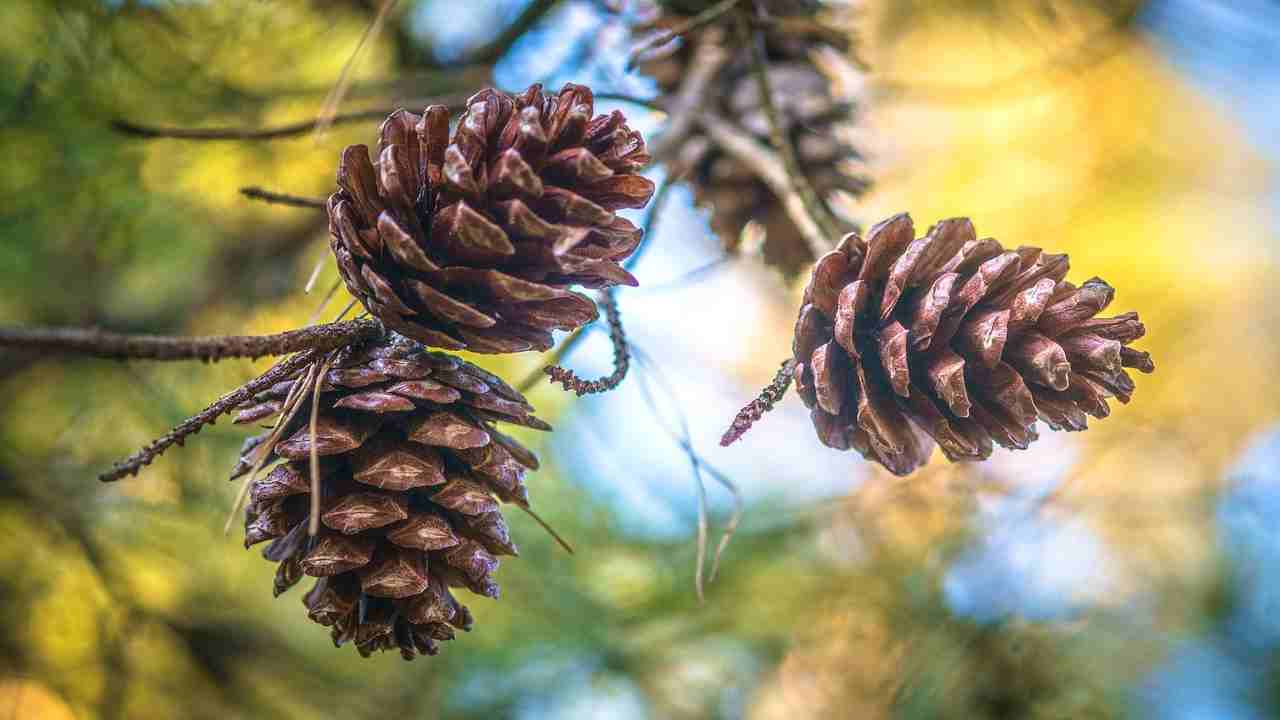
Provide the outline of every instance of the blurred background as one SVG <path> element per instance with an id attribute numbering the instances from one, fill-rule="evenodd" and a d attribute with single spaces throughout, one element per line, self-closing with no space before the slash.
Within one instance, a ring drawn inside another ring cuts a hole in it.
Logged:
<path id="1" fill-rule="evenodd" d="M 687 187 L 660 165 L 650 174 L 670 189 L 660 213 L 632 217 L 651 226 L 632 288 L 617 294 L 639 362 L 618 391 L 580 400 L 540 382 L 529 398 L 557 432 L 536 438 L 544 469 L 528 478 L 534 507 L 578 548 L 567 556 L 524 515 L 509 518 L 523 554 L 503 564 L 501 600 L 474 599 L 477 628 L 433 657 L 406 664 L 390 654 L 363 661 L 305 618 L 298 591 L 271 599 L 272 566 L 221 530 L 237 487 L 225 481 L 245 432 L 221 422 L 131 480 L 101 486 L 95 474 L 270 363 L 152 364 L 0 355 L 0 718 L 502 717 L 719 718 L 1280 718 L 1280 314 L 1275 279 L 1280 202 L 1280 5 L 1271 0 L 950 0 L 859 3 L 852 26 L 861 68 L 855 141 L 875 187 L 847 209 L 863 225 L 906 209 L 920 226 L 967 214 L 983 236 L 1070 253 L 1076 283 L 1097 274 L 1119 289 L 1114 309 L 1141 311 L 1158 372 L 1139 378 L 1136 399 L 1082 435 L 1045 432 L 1029 452 L 998 452 L 982 466 L 934 463 L 906 480 L 818 444 L 799 399 L 789 398 L 737 446 L 719 448 L 718 434 L 787 356 L 803 278 L 787 279 L 748 252 L 729 256 Z M 18 0 L 0 7 L 0 324 L 74 325 L 173 334 L 269 333 L 307 324 L 337 273 L 328 261 L 311 293 L 302 290 L 328 249 L 323 212 L 255 203 L 237 193 L 248 184 L 313 197 L 330 193 L 340 148 L 374 140 L 378 119 L 283 139 L 210 142 L 127 137 L 111 120 L 189 127 L 264 127 L 314 119 L 382 6 L 377 0 Z M 399 0 L 351 64 L 343 111 L 386 111 L 428 96 L 572 81 L 645 101 L 659 91 L 650 76 L 628 67 L 636 10 L 604 0 Z M 740 487 L 745 513 L 701 605 L 693 589 L 700 476 L 706 484 L 713 548 L 732 517 L 734 498 L 703 466 Z M 608 335 L 597 327 L 566 360 L 586 377 L 609 372 Z M 635 126 L 656 137 L 668 118 L 639 103 L 613 100 Z M 516 383 L 546 359 L 520 355 L 479 361 Z M 340 296 L 319 317 L 330 320 L 347 301 Z"/>

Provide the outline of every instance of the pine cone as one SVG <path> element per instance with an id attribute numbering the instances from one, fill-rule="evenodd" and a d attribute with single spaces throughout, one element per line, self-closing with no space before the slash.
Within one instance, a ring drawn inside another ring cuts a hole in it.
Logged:
<path id="1" fill-rule="evenodd" d="M 994 239 L 977 240 L 972 223 L 965 217 L 943 221 L 915 240 L 912 219 L 903 213 L 875 225 L 864 240 L 852 233 L 815 265 L 797 321 L 793 350 L 797 390 L 809 409 L 820 441 L 838 450 L 853 448 L 898 475 L 906 475 L 927 462 L 935 440 L 950 461 L 987 459 L 994 444 L 1024 450 L 1036 439 L 1036 417 L 1055 430 L 1084 431 L 1087 417 L 1103 418 L 1109 415 L 1108 396 L 1127 403 L 1136 387 L 1124 368 L 1153 372 L 1150 355 L 1127 347 L 1146 332 L 1136 313 L 1095 319 L 1114 297 L 1113 288 L 1093 277 L 1079 287 L 1063 280 L 1069 268 L 1067 255 L 1052 255 L 1026 245 L 1008 252 Z"/>
<path id="2" fill-rule="evenodd" d="M 815 26 L 818 5 L 810 2 L 774 2 L 769 14 L 777 21 L 766 34 L 766 58 L 773 98 L 808 180 L 829 210 L 839 209 L 834 197 L 842 192 L 857 197 L 870 188 L 870 179 L 852 169 L 862 155 L 849 143 L 849 131 L 861 101 L 861 75 L 843 56 L 848 50 L 848 38 Z M 711 226 L 728 250 L 737 252 L 746 223 L 755 220 L 765 230 L 763 260 L 789 278 L 796 277 L 817 257 L 787 214 L 781 201 L 748 167 L 720 150 L 709 138 L 695 130 L 665 158 L 677 173 L 683 173 L 694 192 L 697 204 L 712 208 Z M 721 26 L 704 29 L 698 39 L 716 42 L 732 55 L 706 90 L 708 96 L 700 108 L 714 111 L 744 129 L 764 146 L 772 146 L 769 122 L 761 103 L 757 79 L 752 70 L 751 49 L 734 42 Z M 676 94 L 695 61 L 697 40 L 690 38 L 639 64 L 642 71 L 654 78 L 664 96 Z M 672 29 L 689 18 L 672 7 L 636 29 L 649 33 Z"/>
<path id="3" fill-rule="evenodd" d="M 473 617 L 448 589 L 457 586 L 488 597 L 499 596 L 493 577 L 500 556 L 516 554 L 497 500 L 528 506 L 523 473 L 538 466 L 537 456 L 492 426 L 497 420 L 549 431 L 520 394 L 491 373 L 451 356 L 426 350 L 415 342 L 394 336 L 342 351 L 322 381 L 315 445 L 320 458 L 321 532 L 309 537 L 311 424 L 311 394 L 306 393 L 271 456 L 284 461 L 252 483 L 245 525 L 245 547 L 272 540 L 263 555 L 278 564 L 274 589 L 277 597 L 307 575 L 319 578 L 303 599 L 311 620 L 330 627 L 337 646 L 352 641 L 363 657 L 377 650 L 399 649 L 404 659 L 437 652 L 437 642 L 454 638 L 454 628 L 470 630 Z M 257 422 L 280 413 L 297 378 L 277 385 L 241 409 L 235 422 Z M 247 441 L 233 478 L 249 470 L 251 453 L 265 435 Z"/>
<path id="4" fill-rule="evenodd" d="M 643 140 L 619 112 L 593 117 L 593 95 L 585 86 L 567 84 L 558 95 L 545 96 L 539 84 L 516 96 L 489 89 L 472 96 L 450 140 L 447 108 L 429 106 L 421 116 L 400 109 L 382 124 L 376 164 L 370 162 L 367 147 L 357 144 L 344 150 L 337 178 L 340 190 L 328 199 L 331 241 L 341 275 L 351 292 L 389 328 L 431 346 L 492 354 L 551 348 L 551 330 L 573 330 L 598 317 L 592 300 L 567 288 L 574 285 L 597 288 L 637 282 L 620 264 L 639 244 L 643 231 L 613 211 L 645 206 L 654 191 L 653 182 L 635 173 L 650 161 Z"/>

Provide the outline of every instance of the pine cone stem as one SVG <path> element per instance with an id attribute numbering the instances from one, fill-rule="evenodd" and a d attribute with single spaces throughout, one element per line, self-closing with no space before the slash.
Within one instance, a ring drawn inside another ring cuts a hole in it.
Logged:
<path id="1" fill-rule="evenodd" d="M 801 198 L 806 211 L 826 238 L 838 237 L 842 234 L 837 223 L 811 184 L 800 163 L 794 146 L 789 138 L 780 113 L 775 102 L 769 76 L 765 45 L 765 34 L 763 30 L 750 31 L 744 18 L 738 23 L 739 35 L 743 43 L 751 46 L 752 70 L 759 88 L 760 101 L 769 125 L 771 141 L 780 156 L 793 192 Z M 831 248 L 829 243 L 820 249 L 814 248 L 818 257 Z"/>
<path id="2" fill-rule="evenodd" d="M 136 474 L 142 468 L 164 453 L 170 446 L 182 443 L 186 438 L 199 432 L 204 426 L 212 424 L 221 416 L 234 410 L 260 392 L 292 376 L 314 360 L 317 351 L 309 350 L 293 356 L 279 363 L 262 375 L 219 399 L 199 413 L 176 426 L 168 433 L 144 447 L 136 453 L 99 476 L 101 482 L 111 482 Z"/>
<path id="3" fill-rule="evenodd" d="M 775 404 L 782 399 L 792 383 L 795 366 L 795 359 L 788 359 L 782 363 L 772 382 L 761 391 L 756 399 L 740 410 L 733 422 L 720 441 L 721 446 L 726 447 L 740 439 L 763 415 L 772 410 Z"/>
<path id="4" fill-rule="evenodd" d="M 261 201 L 268 204 L 274 204 L 302 208 L 324 210 L 326 206 L 326 198 L 310 198 L 272 191 L 256 186 L 241 187 L 239 192 L 247 198 Z"/>
<path id="5" fill-rule="evenodd" d="M 256 358 L 271 355 L 285 355 L 306 350 L 328 351 L 376 337 L 384 332 L 380 323 L 372 318 L 345 322 L 319 325 L 272 335 L 258 336 L 220 336 L 186 337 L 123 334 L 88 328 L 34 328 L 0 327 L 0 347 L 13 347 L 25 351 L 80 355 L 112 359 L 138 359 L 163 361 L 190 360 L 214 361 L 226 358 Z"/>
<path id="6" fill-rule="evenodd" d="M 662 133 L 654 143 L 651 151 L 655 162 L 664 162 L 673 159 L 690 134 L 696 128 L 695 116 L 704 104 L 708 88 L 714 80 L 722 66 L 729 60 L 729 55 L 715 37 L 709 36 L 701 39 L 698 43 L 690 69 L 673 98 L 668 111 L 669 119 Z"/>
<path id="7" fill-rule="evenodd" d="M 709 138 L 726 153 L 736 159 L 748 168 L 777 195 L 787 215 L 795 225 L 816 256 L 820 256 L 830 249 L 831 241 L 808 210 L 804 199 L 795 191 L 786 168 L 777 154 L 753 138 L 749 133 L 717 114 L 709 112 L 701 112 L 696 119 Z"/>
<path id="8" fill-rule="evenodd" d="M 544 371 L 553 383 L 559 383 L 567 390 L 573 391 L 579 396 L 605 392 L 616 388 L 625 377 L 629 369 L 630 357 L 625 333 L 616 300 L 612 292 L 604 292 L 602 301 L 610 331 L 610 338 L 613 346 L 615 370 L 609 375 L 592 381 L 583 380 L 571 370 L 557 365 L 547 366 Z"/>

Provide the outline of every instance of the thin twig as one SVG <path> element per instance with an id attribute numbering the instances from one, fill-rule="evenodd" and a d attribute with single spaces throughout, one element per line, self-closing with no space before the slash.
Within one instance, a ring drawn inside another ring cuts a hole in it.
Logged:
<path id="1" fill-rule="evenodd" d="M 593 94 L 594 99 L 598 101 L 603 100 L 625 102 L 641 106 L 653 111 L 658 112 L 666 113 L 668 110 L 662 99 L 649 99 L 626 93 L 612 92 L 598 92 Z"/>
<path id="2" fill-rule="evenodd" d="M 589 326 L 584 326 L 575 331 L 555 349 L 548 358 L 549 364 L 558 365 L 566 361 L 571 352 L 575 349 L 587 333 Z M 522 393 L 528 392 L 540 383 L 545 376 L 544 368 L 540 367 L 528 373 L 525 377 L 517 386 L 517 390 Z"/>
<path id="3" fill-rule="evenodd" d="M 517 18 L 489 43 L 469 56 L 467 62 L 474 64 L 492 64 L 502 58 L 513 44 L 558 4 L 560 0 L 532 0 Z"/>
<path id="4" fill-rule="evenodd" d="M 318 138 L 332 125 L 338 109 L 346 95 L 351 83 L 351 73 L 369 43 L 379 35 L 389 13 L 397 4 L 399 0 L 383 0 L 375 16 L 362 34 L 355 48 L 344 64 L 335 84 L 325 99 L 315 121 L 314 132 Z"/>
<path id="5" fill-rule="evenodd" d="M 609 327 L 610 338 L 613 346 L 614 360 L 614 370 L 610 375 L 591 381 L 584 380 L 571 370 L 558 365 L 548 365 L 542 371 L 549 376 L 552 383 L 560 383 L 565 389 L 573 392 L 580 396 L 605 392 L 616 388 L 625 377 L 629 369 L 630 359 L 627 342 L 614 292 L 610 289 L 603 293 L 601 300 Z"/>
<path id="6" fill-rule="evenodd" d="M 727 153 L 748 167 L 779 198 L 788 216 L 803 236 L 816 257 L 820 257 L 833 247 L 839 236 L 826 234 L 809 211 L 804 200 L 795 190 L 787 170 L 777 154 L 756 140 L 750 134 L 718 115 L 708 112 L 701 112 L 696 119 L 709 138 Z"/>
<path id="7" fill-rule="evenodd" d="M 744 512 L 744 501 L 740 489 L 723 473 L 704 463 L 703 468 L 732 495 L 734 503 L 734 510 L 725 526 L 716 549 L 708 579 L 709 584 L 716 579 L 723 554 L 736 532 Z"/>
<path id="8" fill-rule="evenodd" d="M 805 204 L 806 209 L 828 240 L 825 248 L 814 257 L 820 257 L 837 241 L 841 233 L 838 225 L 823 201 L 813 187 L 804 171 L 794 147 L 787 133 L 782 116 L 773 98 L 766 54 L 764 31 L 759 29 L 752 33 L 743 21 L 739 26 L 742 40 L 750 45 L 753 71 L 756 79 L 762 108 L 766 115 L 770 129 L 771 142 L 780 155 L 793 189 Z"/>
<path id="9" fill-rule="evenodd" d="M 225 358 L 253 358 L 285 355 L 304 350 L 331 350 L 381 335 L 385 331 L 377 320 L 359 320 L 347 322 L 318 325 L 272 335 L 256 336 L 219 336 L 185 337 L 123 334 L 88 328 L 34 328 L 0 327 L 0 345 L 33 352 L 81 355 L 111 359 L 176 360 L 191 360 L 214 361 Z"/>
<path id="10" fill-rule="evenodd" d="M 111 121 L 112 128 L 127 135 L 147 139 L 166 138 L 209 141 L 256 140 L 268 140 L 305 135 L 317 129 L 317 120 L 313 119 L 263 128 L 229 126 L 208 128 L 191 128 L 148 125 L 118 118 Z M 469 95 L 452 93 L 432 97 L 402 100 L 396 103 L 397 107 L 424 107 L 436 104 L 446 105 L 452 112 L 461 109 Z M 331 120 L 330 125 L 380 120 L 388 116 L 396 107 L 383 107 L 336 114 Z"/>
<path id="11" fill-rule="evenodd" d="M 737 441 L 783 397 L 791 385 L 794 375 L 795 359 L 787 359 L 781 365 L 772 382 L 762 390 L 756 398 L 738 412 L 734 420 L 720 441 L 721 446 L 726 447 Z"/>
<path id="12" fill-rule="evenodd" d="M 327 204 L 324 198 L 305 197 L 272 191 L 256 186 L 240 187 L 240 193 L 248 198 L 272 204 L 311 209 L 325 209 Z"/>
<path id="13" fill-rule="evenodd" d="M 682 412 L 678 412 L 679 431 L 668 426 L 663 422 L 643 372 L 639 376 L 639 387 L 647 403 L 666 433 L 685 453 L 692 467 L 698 492 L 699 506 L 699 530 L 696 562 L 695 589 L 701 602 L 703 598 L 704 580 L 709 583 L 718 573 L 720 559 L 738 526 L 742 515 L 743 507 L 742 497 L 736 485 L 725 475 L 702 458 L 693 445 L 687 419 Z M 703 472 L 709 474 L 733 495 L 735 508 L 718 544 L 711 573 L 708 577 L 703 571 L 706 555 L 707 523 L 706 495 L 702 477 Z M 655 381 L 670 397 L 675 405 L 679 407 L 674 390 L 668 383 L 655 362 L 641 348 L 635 348 L 636 362 L 652 371 Z"/>
<path id="14" fill-rule="evenodd" d="M 635 47 L 628 56 L 627 69 L 633 68 L 641 60 L 643 55 L 654 48 L 660 47 L 714 22 L 734 8 L 742 0 L 721 0 L 693 17 L 669 29 L 660 31 L 651 36 L 646 40 Z"/>
<path id="15" fill-rule="evenodd" d="M 100 475 L 99 479 L 104 482 L 112 482 L 127 476 L 132 476 L 166 451 L 171 445 L 183 443 L 186 438 L 199 432 L 205 426 L 215 423 L 218 418 L 236 408 L 273 384 L 290 378 L 314 359 L 317 351 L 306 351 L 285 359 L 257 378 L 222 397 L 196 415 L 182 422 L 165 435 L 147 445 L 127 459 L 114 465 L 112 469 Z"/>
<path id="16" fill-rule="evenodd" d="M 318 320 L 324 309 L 332 299 L 344 282 L 339 278 L 332 284 L 311 315 L 308 320 L 308 324 L 313 324 Z"/>
<path id="17" fill-rule="evenodd" d="M 707 90 L 722 66 L 729 60 L 729 53 L 721 46 L 721 33 L 709 33 L 700 39 L 690 64 L 690 69 L 668 105 L 669 121 L 650 149 L 655 162 L 666 162 L 672 160 L 695 126 L 695 117 L 699 109 L 706 103 Z"/>
<path id="18" fill-rule="evenodd" d="M 307 134 L 316 128 L 318 122 L 314 119 L 277 126 L 260 128 L 237 127 L 190 128 L 167 126 L 153 126 L 117 118 L 110 123 L 114 129 L 127 135 L 143 138 L 165 138 L 214 141 L 227 140 L 267 140 Z M 334 116 L 330 124 L 362 122 L 386 117 L 390 112 L 384 108 L 379 108 L 345 113 Z"/>
<path id="19" fill-rule="evenodd" d="M 734 255 L 724 255 L 694 268 L 671 279 L 655 284 L 646 286 L 632 291 L 632 295 L 646 295 L 659 292 L 667 292 L 680 289 L 702 278 L 732 265 L 739 258 Z"/>

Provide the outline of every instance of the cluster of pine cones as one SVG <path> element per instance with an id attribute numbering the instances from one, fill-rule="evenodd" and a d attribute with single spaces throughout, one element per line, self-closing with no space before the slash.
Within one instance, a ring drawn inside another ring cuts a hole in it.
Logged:
<path id="1" fill-rule="evenodd" d="M 642 230 L 616 212 L 646 206 L 655 186 L 638 173 L 651 161 L 644 141 L 619 111 L 596 116 L 591 90 L 571 83 L 553 94 L 536 85 L 517 95 L 486 89 L 471 98 L 452 132 L 447 108 L 395 112 L 383 123 L 375 154 L 360 144 L 344 150 L 328 207 L 332 250 L 345 285 L 388 330 L 386 336 L 324 356 L 240 407 L 238 422 L 277 420 L 272 430 L 247 441 L 233 477 L 252 471 L 245 522 L 245 546 L 271 541 L 263 555 L 277 564 L 277 596 L 309 575 L 317 580 L 303 598 L 309 618 L 329 628 L 336 645 L 353 644 L 362 655 L 396 649 L 407 659 L 430 653 L 474 621 L 455 589 L 496 598 L 498 557 L 517 554 L 499 503 L 530 507 L 523 475 L 539 466 L 535 455 L 498 428 L 502 423 L 549 431 L 520 392 L 478 366 L 430 348 L 502 354 L 552 348 L 554 331 L 574 330 L 598 318 L 595 301 L 573 289 L 637 284 L 623 264 L 641 242 Z M 772 194 L 753 174 L 694 132 L 683 138 L 670 161 L 714 208 L 716 228 L 732 242 L 753 219 L 767 228 L 765 258 L 787 273 L 813 268 L 795 330 L 794 356 L 762 397 L 743 411 L 726 437 L 727 445 L 782 397 L 793 378 L 825 445 L 858 452 L 901 476 L 926 463 L 936 442 L 950 460 L 985 460 L 995 444 L 1024 449 L 1034 440 L 1037 418 L 1056 429 L 1083 430 L 1086 416 L 1106 417 L 1109 396 L 1127 402 L 1135 386 L 1125 369 L 1154 370 L 1149 356 L 1128 346 L 1145 332 L 1135 313 L 1097 319 L 1114 294 L 1104 282 L 1066 283 L 1067 257 L 978 238 L 967 219 L 945 220 L 917 239 L 909 216 L 894 216 L 861 236 L 851 232 L 817 261 Z M 840 161 L 855 154 L 834 129 L 853 111 L 849 101 L 833 95 L 811 52 L 821 31 L 816 3 L 795 0 L 764 3 L 775 16 L 765 35 L 764 57 L 781 93 L 775 99 L 814 188 L 860 192 L 866 181 L 840 172 Z M 718 72 L 708 104 L 767 144 L 770 130 L 751 71 L 751 50 L 738 46 Z M 644 65 L 669 92 L 676 92 L 692 58 L 687 44 Z M 672 26 L 707 6 L 669 2 L 653 27 Z M 698 31 L 711 36 L 727 29 L 714 24 Z"/>
<path id="2" fill-rule="evenodd" d="M 497 427 L 502 423 L 549 431 L 522 395 L 496 376 L 466 361 L 428 348 L 504 353 L 550 349 L 553 330 L 574 330 L 598 317 L 594 300 L 571 289 L 637 284 L 621 263 L 638 247 L 643 232 L 614 211 L 645 206 L 655 187 L 637 172 L 650 161 L 643 140 L 619 112 L 595 116 L 591 90 L 573 83 L 550 95 L 536 84 L 517 96 L 486 89 L 471 98 L 451 135 L 448 109 L 430 106 L 420 115 L 398 110 L 381 127 L 375 160 L 361 144 L 343 151 L 335 192 L 327 203 L 333 252 L 346 287 L 392 332 L 377 340 L 344 349 L 244 403 L 236 420 L 249 424 L 279 417 L 272 431 L 247 440 L 232 478 L 271 462 L 275 467 L 251 477 L 245 521 L 245 546 L 271 541 L 262 554 L 278 564 L 274 587 L 278 596 L 309 575 L 317 580 L 303 598 L 309 618 L 330 628 L 335 645 L 354 644 L 361 655 L 397 649 L 405 659 L 437 653 L 439 643 L 472 626 L 472 614 L 453 594 L 456 588 L 496 598 L 498 556 L 517 554 L 499 503 L 530 507 L 523 474 L 539 465 L 535 455 Z"/>

